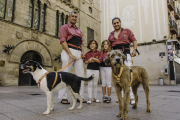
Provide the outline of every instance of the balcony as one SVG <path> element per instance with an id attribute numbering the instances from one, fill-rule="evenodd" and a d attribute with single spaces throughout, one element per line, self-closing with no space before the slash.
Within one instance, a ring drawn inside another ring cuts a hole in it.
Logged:
<path id="1" fill-rule="evenodd" d="M 176 20 L 180 19 L 180 11 L 178 7 L 175 8 L 175 12 L 174 17 L 175 15 Z"/>
<path id="2" fill-rule="evenodd" d="M 167 5 L 170 11 L 173 11 L 175 7 L 174 2 L 174 0 L 167 0 Z"/>
<path id="3" fill-rule="evenodd" d="M 175 20 L 170 20 L 170 32 L 173 34 L 178 34 L 178 29 L 177 24 Z"/>

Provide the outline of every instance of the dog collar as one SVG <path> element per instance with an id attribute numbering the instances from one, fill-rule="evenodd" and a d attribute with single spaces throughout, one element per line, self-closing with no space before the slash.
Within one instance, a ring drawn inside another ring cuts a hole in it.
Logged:
<path id="1" fill-rule="evenodd" d="M 38 84 L 39 88 L 40 87 L 40 83 L 42 80 L 49 72 L 47 72 L 39 79 Z"/>
<path id="2" fill-rule="evenodd" d="M 124 66 L 121 66 L 121 68 L 120 72 L 117 76 L 113 74 L 116 79 L 117 79 L 117 82 L 121 87 L 120 82 L 120 77 L 122 73 L 123 69 Z M 129 66 L 130 72 L 130 82 L 129 86 L 130 88 L 133 78 L 133 72 L 131 68 Z"/>
<path id="3" fill-rule="evenodd" d="M 116 79 L 117 79 L 117 83 L 120 83 L 120 77 L 122 73 L 124 65 L 122 66 L 121 67 L 120 72 L 117 76 L 113 74 Z"/>

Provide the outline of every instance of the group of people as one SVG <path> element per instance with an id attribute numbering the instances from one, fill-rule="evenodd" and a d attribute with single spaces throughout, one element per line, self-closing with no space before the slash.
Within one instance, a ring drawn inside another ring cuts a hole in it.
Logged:
<path id="1" fill-rule="evenodd" d="M 59 30 L 59 34 L 60 42 L 63 48 L 63 50 L 61 54 L 62 63 L 62 67 L 66 66 L 69 63 L 73 60 L 73 63 L 71 64 L 62 71 L 66 72 L 70 72 L 72 66 L 72 64 L 75 70 L 75 73 L 77 76 L 84 77 L 84 63 L 87 64 L 87 69 L 86 73 L 87 77 L 92 76 L 90 75 L 94 74 L 94 77 L 92 81 L 88 82 L 88 87 L 87 87 L 89 99 L 87 101 L 83 99 L 83 104 L 84 103 L 90 104 L 93 102 L 100 103 L 100 101 L 97 97 L 97 86 L 99 77 L 99 73 L 102 81 L 102 88 L 103 98 L 102 96 L 103 101 L 108 103 L 111 102 L 111 87 L 112 89 L 111 83 L 112 71 L 111 67 L 106 65 L 103 61 L 106 57 L 107 53 L 111 51 L 111 49 L 116 50 L 122 50 L 123 52 L 127 57 L 126 61 L 125 62 L 126 65 L 131 66 L 131 57 L 137 56 L 136 55 L 136 51 L 132 51 L 132 53 L 130 53 L 130 44 L 133 43 L 134 50 L 135 49 L 137 49 L 137 42 L 132 31 L 129 30 L 121 27 L 121 22 L 120 18 L 116 17 L 112 19 L 112 24 L 115 30 L 111 32 L 109 36 L 108 40 L 104 40 L 101 45 L 101 51 L 98 51 L 98 44 L 96 40 L 90 40 L 87 47 L 90 51 L 85 54 L 85 59 L 80 59 L 84 56 L 83 41 L 83 35 L 81 31 L 76 25 L 78 14 L 76 11 L 73 11 L 69 13 L 69 23 L 62 26 L 61 26 Z M 61 99 L 61 103 L 64 104 L 70 104 L 70 103 L 67 98 L 67 92 L 66 88 L 59 90 L 58 98 Z M 81 81 L 81 85 L 80 94 L 82 98 L 84 98 L 84 83 L 85 82 Z M 135 103 L 133 94 L 131 88 L 130 89 L 130 103 L 133 104 Z M 92 95 L 93 91 L 95 93 Z M 106 89 L 107 91 L 107 96 L 106 93 Z M 123 92 L 122 90 L 122 94 L 123 96 Z M 78 98 L 77 101 L 79 101 Z"/>

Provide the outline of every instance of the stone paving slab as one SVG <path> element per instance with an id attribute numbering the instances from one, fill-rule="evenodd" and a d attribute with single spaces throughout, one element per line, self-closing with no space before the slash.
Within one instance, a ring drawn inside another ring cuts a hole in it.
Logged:
<path id="1" fill-rule="evenodd" d="M 46 102 L 46 96 L 44 92 L 40 90 L 37 86 L 22 86 L 24 87 L 12 86 L 13 87 L 7 86 L 9 87 L 0 87 L 0 120 L 120 120 L 116 116 L 119 111 L 118 108 L 118 104 L 116 103 L 117 97 L 114 88 L 112 90 L 112 103 L 93 103 L 89 105 L 85 103 L 82 110 L 76 110 L 80 103 L 77 103 L 73 111 L 69 111 L 68 109 L 72 104 L 72 100 L 68 93 L 68 98 L 71 103 L 70 105 L 65 105 L 60 103 L 60 101 L 57 97 L 59 92 L 54 93 L 53 97 L 55 105 L 55 110 L 48 115 L 41 114 L 46 110 L 47 103 Z M 139 98 L 138 103 L 138 107 L 136 110 L 132 109 L 132 105 L 129 105 L 128 120 L 180 120 L 180 108 L 179 104 L 180 98 L 180 86 L 154 86 L 150 85 L 150 100 L 152 112 L 150 113 L 146 113 L 146 101 L 145 94 L 141 85 L 138 90 L 138 94 Z M 102 94 L 101 85 L 98 85 L 98 99 L 101 100 Z M 87 89 L 87 85 L 85 85 L 85 95 L 84 99 L 88 100 Z"/>

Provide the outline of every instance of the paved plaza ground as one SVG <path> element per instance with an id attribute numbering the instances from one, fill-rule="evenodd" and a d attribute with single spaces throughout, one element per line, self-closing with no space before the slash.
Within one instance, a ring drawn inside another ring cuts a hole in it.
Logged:
<path id="1" fill-rule="evenodd" d="M 60 101 L 57 97 L 59 92 L 55 92 L 53 96 L 54 96 L 55 110 L 48 115 L 41 114 L 46 110 L 46 95 L 36 86 L 25 86 L 21 87 L 17 86 L 12 87 L 0 87 L 0 120 L 120 120 L 116 116 L 118 112 L 118 103 L 114 102 L 117 100 L 116 94 L 114 88 L 112 90 L 112 103 L 93 103 L 89 105 L 84 102 L 82 110 L 77 110 L 69 111 L 68 108 L 72 105 L 72 100 L 68 94 L 68 98 L 71 103 L 70 105 L 65 105 L 60 103 Z M 150 113 L 146 113 L 146 101 L 142 86 L 138 89 L 139 101 L 137 110 L 132 109 L 130 104 L 129 107 L 128 120 L 173 120 L 180 120 L 180 86 L 154 86 L 150 85 L 150 101 L 152 112 Z M 102 99 L 102 94 L 101 85 L 98 85 L 98 99 Z M 87 85 L 85 85 L 85 99 L 88 100 L 87 89 Z M 79 106 L 78 102 L 75 107 Z"/>

